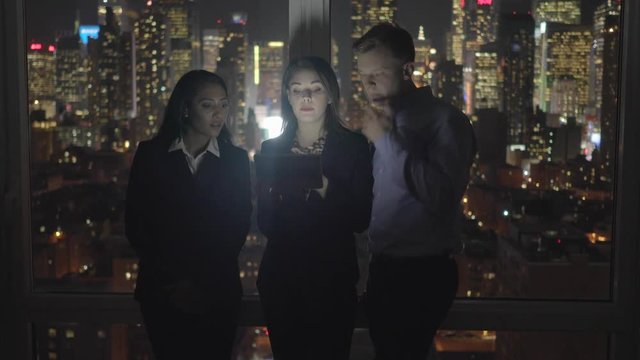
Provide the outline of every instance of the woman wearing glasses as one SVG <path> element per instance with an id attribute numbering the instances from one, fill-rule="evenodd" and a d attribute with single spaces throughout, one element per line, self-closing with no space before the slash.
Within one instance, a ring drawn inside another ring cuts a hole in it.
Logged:
<path id="1" fill-rule="evenodd" d="M 354 233 L 363 231 L 368 227 L 372 200 L 372 175 L 370 150 L 365 138 L 344 128 L 338 115 L 339 87 L 334 72 L 326 61 L 317 57 L 304 57 L 291 62 L 284 73 L 281 99 L 284 128 L 283 134 L 262 144 L 261 155 L 277 155 L 292 154 L 320 156 L 322 165 L 322 185 L 315 189 L 271 187 L 263 184 L 259 186 L 258 212 L 258 226 L 268 239 L 258 278 L 258 287 L 267 324 L 273 353 L 276 360 L 299 359 L 348 359 L 356 309 L 356 285 L 358 273 Z"/>

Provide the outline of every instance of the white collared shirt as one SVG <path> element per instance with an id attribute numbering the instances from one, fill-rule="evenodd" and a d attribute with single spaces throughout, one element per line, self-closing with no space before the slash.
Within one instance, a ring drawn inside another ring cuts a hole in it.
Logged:
<path id="1" fill-rule="evenodd" d="M 217 157 L 221 157 L 220 156 L 219 146 L 216 138 L 212 138 L 209 142 L 205 150 L 194 158 L 186 149 L 183 142 L 181 137 L 178 137 L 172 144 L 169 148 L 169 152 L 181 150 L 184 154 L 187 161 L 187 163 L 192 174 L 196 173 L 203 159 L 206 152 L 210 152 Z"/>

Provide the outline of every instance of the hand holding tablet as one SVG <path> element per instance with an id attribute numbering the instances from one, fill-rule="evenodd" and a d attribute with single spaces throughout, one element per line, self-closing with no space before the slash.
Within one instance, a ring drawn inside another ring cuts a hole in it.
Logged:
<path id="1" fill-rule="evenodd" d="M 320 155 L 306 155 L 288 154 L 268 155 L 256 154 L 254 158 L 255 162 L 256 176 L 259 183 L 271 187 L 299 189 L 312 189 L 323 188 L 323 182 L 322 163 Z"/>

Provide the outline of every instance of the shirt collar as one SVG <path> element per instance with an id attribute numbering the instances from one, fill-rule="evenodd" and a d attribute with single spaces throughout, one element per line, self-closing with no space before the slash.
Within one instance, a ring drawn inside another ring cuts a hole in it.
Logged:
<path id="1" fill-rule="evenodd" d="M 172 152 L 175 151 L 180 150 L 185 154 L 190 156 L 185 147 L 183 142 L 182 137 L 177 137 L 174 141 L 169 148 L 168 152 Z M 219 146 L 217 138 L 212 138 L 208 143 L 207 148 L 204 150 L 211 153 L 217 157 L 220 157 L 220 153 Z"/>

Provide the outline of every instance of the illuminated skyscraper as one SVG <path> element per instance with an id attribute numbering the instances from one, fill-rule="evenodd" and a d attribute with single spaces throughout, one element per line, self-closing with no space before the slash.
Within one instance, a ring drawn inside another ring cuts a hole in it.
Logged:
<path id="1" fill-rule="evenodd" d="M 583 116 L 585 109 L 588 105 L 589 97 L 588 82 L 589 56 L 593 39 L 591 29 L 587 26 L 552 23 L 543 23 L 541 41 L 542 58 L 541 59 L 539 96 L 540 106 L 543 110 L 549 108 L 551 91 L 554 87 L 554 83 L 558 81 L 564 81 L 565 85 L 561 86 L 555 85 L 556 90 L 562 88 L 566 89 L 566 79 L 575 81 L 576 94 L 568 94 L 568 96 L 575 97 L 574 107 L 563 109 L 559 115 L 566 117 L 572 116 L 579 119 Z"/>
<path id="2" fill-rule="evenodd" d="M 472 113 L 474 109 L 481 108 L 485 108 L 486 104 L 480 105 L 481 107 L 476 106 L 475 101 L 483 97 L 477 98 L 476 80 L 478 79 L 476 65 L 476 53 L 479 52 L 484 45 L 495 42 L 497 34 L 497 10 L 498 4 L 492 0 L 465 0 L 461 5 L 465 15 L 464 22 L 464 40 L 463 62 L 464 66 L 463 77 L 463 86 L 465 97 L 465 110 L 468 114 Z M 483 66 L 487 65 L 485 58 L 485 63 Z"/>
<path id="3" fill-rule="evenodd" d="M 182 75 L 192 69 L 201 68 L 201 49 L 199 23 L 194 0 L 157 0 L 156 2 L 164 16 L 168 32 L 170 48 L 169 53 L 169 63 L 171 71 L 170 80 L 171 88 L 175 85 Z"/>
<path id="4" fill-rule="evenodd" d="M 576 25 L 580 24 L 581 18 L 580 0 L 536 0 L 533 5 L 533 15 L 535 23 L 535 35 L 536 50 L 534 56 L 534 106 L 538 106 L 542 109 L 546 111 L 548 106 L 548 98 L 541 98 L 546 92 L 546 88 L 549 84 L 541 84 L 547 79 L 543 79 L 543 71 L 542 64 L 546 62 L 545 45 L 542 40 L 547 36 L 547 27 L 548 23 L 572 24 Z"/>
<path id="5" fill-rule="evenodd" d="M 204 29 L 203 32 L 202 42 L 203 62 L 203 69 L 213 72 L 217 71 L 217 64 L 220 59 L 220 50 L 224 43 L 226 36 L 226 31 L 222 28 L 218 28 L 216 29 Z"/>
<path id="6" fill-rule="evenodd" d="M 182 75 L 191 69 L 192 53 L 191 43 L 189 39 L 188 10 L 181 1 L 170 2 L 166 1 L 166 18 L 169 31 L 170 49 L 171 86 L 174 86 Z"/>
<path id="7" fill-rule="evenodd" d="M 136 50 L 135 52 L 136 42 L 133 32 L 123 32 L 120 37 L 121 41 L 122 61 L 120 84 L 120 88 L 123 98 L 124 112 L 123 116 L 125 116 L 129 119 L 133 118 L 137 116 L 137 103 L 136 98 L 137 94 L 136 71 Z"/>
<path id="8" fill-rule="evenodd" d="M 170 68 L 171 72 L 170 81 L 171 86 L 173 87 L 183 75 L 192 69 L 191 62 L 192 64 L 192 50 L 190 42 L 186 41 L 173 39 L 171 42 L 170 59 Z"/>
<path id="9" fill-rule="evenodd" d="M 46 45 L 41 43 L 33 42 L 29 47 L 27 54 L 29 102 L 29 110 L 45 110 L 47 118 L 54 117 L 56 110 L 56 106 L 55 99 L 56 95 L 55 86 L 55 78 L 56 70 L 55 53 L 56 49 L 54 45 Z"/>
<path id="10" fill-rule="evenodd" d="M 139 16 L 137 9 L 136 11 L 137 6 L 131 4 L 137 1 L 131 0 L 97 0 L 98 4 L 97 8 L 98 10 L 98 24 L 103 25 L 106 23 L 106 8 L 109 7 L 112 9 L 115 16 L 115 20 L 119 27 L 124 32 L 132 32 L 135 23 Z M 150 0 L 145 0 L 148 4 Z"/>
<path id="11" fill-rule="evenodd" d="M 497 36 L 497 8 L 498 4 L 493 0 L 467 0 L 462 4 L 465 15 L 464 30 L 464 38 L 467 51 L 472 52 L 479 50 L 482 45 L 494 42 Z"/>
<path id="12" fill-rule="evenodd" d="M 129 127 L 129 120 L 136 115 L 135 86 L 135 56 L 133 34 L 128 32 L 121 33 L 111 8 L 107 8 L 106 23 L 100 26 L 100 32 L 97 40 L 89 39 L 88 48 L 89 56 L 88 89 L 89 113 L 94 125 L 101 127 L 99 145 L 103 149 L 122 151 L 130 144 L 128 131 Z"/>
<path id="13" fill-rule="evenodd" d="M 235 12 L 230 15 L 230 19 L 222 25 L 225 28 L 226 36 L 223 46 L 220 51 L 220 60 L 218 63 L 218 73 L 222 75 L 225 79 L 230 93 L 234 95 L 234 100 L 231 107 L 231 122 L 229 126 L 232 132 L 236 138 L 236 142 L 240 144 L 244 143 L 243 126 L 246 119 L 246 80 L 248 52 L 248 44 L 246 24 L 247 24 L 247 13 Z"/>
<path id="14" fill-rule="evenodd" d="M 534 11 L 533 16 L 537 27 L 543 22 L 553 22 L 567 24 L 580 24 L 581 19 L 580 0 L 536 0 L 533 6 Z"/>
<path id="15" fill-rule="evenodd" d="M 87 96 L 87 65 L 86 58 L 82 55 L 81 41 L 78 35 L 59 38 L 56 47 L 55 57 L 56 65 L 55 78 L 56 98 L 59 103 L 65 106 L 65 110 L 73 112 L 79 116 L 83 116 L 87 115 L 88 110 L 86 98 Z"/>
<path id="16" fill-rule="evenodd" d="M 608 15 L 605 20 L 604 33 L 604 47 L 602 92 L 601 127 L 601 177 L 611 188 L 614 175 L 615 161 L 615 156 L 616 130 L 618 111 L 618 101 L 619 97 L 618 90 L 619 79 L 618 75 L 619 71 L 618 62 L 620 47 L 619 39 L 620 35 L 620 15 Z"/>
<path id="17" fill-rule="evenodd" d="M 531 159 L 537 162 L 546 161 L 551 161 L 551 150 L 553 135 L 553 129 L 546 126 L 546 114 L 542 111 L 538 110 L 535 114 L 532 115 L 529 121 L 527 121 L 528 128 L 526 134 L 525 141 L 525 145 Z"/>
<path id="18" fill-rule="evenodd" d="M 620 16 L 621 8 L 621 0 L 606 0 L 597 7 L 594 13 L 594 33 L 598 34 L 602 32 L 607 29 L 607 17 L 612 16 Z"/>
<path id="19" fill-rule="evenodd" d="M 168 25 L 170 39 L 185 39 L 189 37 L 188 9 L 187 2 L 183 0 L 161 0 L 156 1 L 165 13 Z"/>
<path id="20" fill-rule="evenodd" d="M 385 22 L 390 22 L 394 21 L 397 11 L 397 0 L 363 0 L 365 5 L 366 14 L 365 19 L 365 24 L 370 24 L 372 26 L 378 23 Z"/>
<path id="21" fill-rule="evenodd" d="M 475 75 L 474 90 L 473 94 L 474 98 L 473 102 L 475 109 L 500 109 L 500 95 L 499 87 L 501 80 L 501 75 L 498 66 L 498 53 L 492 44 L 483 46 L 479 51 L 475 52 Z"/>
<path id="22" fill-rule="evenodd" d="M 434 71 L 436 67 L 436 49 L 431 47 L 431 41 L 425 37 L 423 26 L 420 26 L 418 32 L 418 37 L 413 39 L 415 50 L 414 72 L 411 78 L 418 87 L 429 85 L 432 85 Z"/>
<path id="23" fill-rule="evenodd" d="M 465 16 L 464 7 L 464 0 L 452 0 L 452 21 L 450 33 L 450 41 L 447 47 L 447 59 L 454 60 L 456 64 L 461 65 L 463 64 L 463 56 L 465 36 L 464 25 Z"/>
<path id="24" fill-rule="evenodd" d="M 164 15 L 153 6 L 148 6 L 135 24 L 136 51 L 137 57 L 136 72 L 138 115 L 134 126 L 137 141 L 150 137 L 157 132 L 164 108 L 170 94 L 169 83 L 168 45 L 167 38 L 167 28 Z"/>
<path id="25" fill-rule="evenodd" d="M 549 114 L 562 115 L 563 122 L 566 122 L 568 116 L 575 117 L 576 113 L 575 112 L 579 107 L 578 99 L 579 93 L 579 89 L 578 82 L 571 77 L 565 77 L 561 78 L 555 79 L 551 85 L 549 100 Z"/>
<path id="26" fill-rule="evenodd" d="M 532 99 L 533 95 L 533 67 L 535 46 L 534 39 L 534 19 L 529 15 L 503 15 L 500 21 L 498 42 L 500 47 L 499 52 L 499 63 L 502 69 L 502 74 L 504 81 L 502 89 L 503 108 L 509 122 L 508 145 L 523 144 L 526 121 L 531 115 L 533 111 Z"/>
<path id="27" fill-rule="evenodd" d="M 107 10 L 108 7 L 111 8 L 115 17 L 115 21 L 120 28 L 129 26 L 126 15 L 126 10 L 124 4 L 119 0 L 98 0 L 98 22 L 101 26 L 106 24 Z"/>
<path id="28" fill-rule="evenodd" d="M 418 32 L 418 37 L 414 39 L 415 55 L 415 60 L 416 64 L 428 65 L 429 64 L 431 45 L 430 41 L 425 37 L 424 31 L 424 27 L 420 25 Z"/>
<path id="29" fill-rule="evenodd" d="M 596 120 L 601 120 L 601 109 L 603 101 L 602 95 L 603 85 L 602 83 L 603 79 L 604 42 L 609 29 L 606 28 L 605 23 L 608 16 L 620 16 L 621 6 L 617 0 L 607 0 L 596 8 L 594 15 L 594 27 L 593 31 L 594 37 L 590 61 L 590 98 L 596 110 Z"/>
<path id="30" fill-rule="evenodd" d="M 100 32 L 97 40 L 89 40 L 90 67 L 89 78 L 89 101 L 90 111 L 92 118 L 101 124 L 105 124 L 111 119 L 121 116 L 119 109 L 121 102 L 121 95 L 119 91 L 119 85 L 122 56 L 120 38 L 120 29 L 115 21 L 115 17 L 110 8 L 107 8 L 106 20 L 104 25 L 100 25 Z"/>

